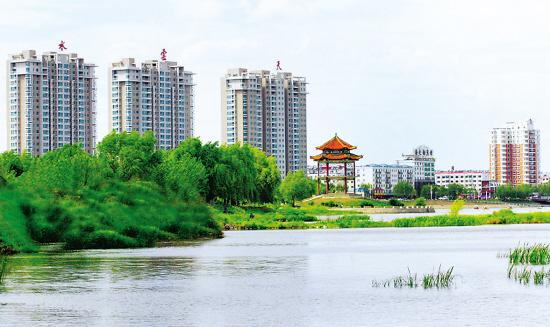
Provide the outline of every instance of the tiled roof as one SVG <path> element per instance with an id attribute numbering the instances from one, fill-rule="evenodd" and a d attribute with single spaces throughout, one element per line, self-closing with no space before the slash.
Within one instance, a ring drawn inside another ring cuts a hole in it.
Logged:
<path id="1" fill-rule="evenodd" d="M 358 160 L 362 158 L 364 156 L 361 156 L 353 154 L 340 154 L 336 155 L 332 154 L 320 154 L 316 156 L 311 156 L 310 158 L 317 161 L 322 159 L 335 160 L 341 160 L 345 159 Z"/>
<path id="2" fill-rule="evenodd" d="M 348 143 L 342 140 L 336 135 L 333 138 L 324 144 L 318 147 L 315 148 L 318 150 L 323 150 L 327 149 L 334 150 L 347 149 L 349 150 L 356 149 L 356 147 L 351 145 Z"/>

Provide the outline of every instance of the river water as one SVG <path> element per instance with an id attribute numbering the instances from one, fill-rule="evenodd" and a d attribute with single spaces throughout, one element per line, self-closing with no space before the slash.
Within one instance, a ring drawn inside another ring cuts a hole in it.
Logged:
<path id="1" fill-rule="evenodd" d="M 547 326 L 550 318 L 550 290 L 548 286 L 520 285 L 507 277 L 507 260 L 497 256 L 522 243 L 550 243 L 550 225 L 509 225 L 498 226 L 269 231 L 228 231 L 223 239 L 193 241 L 184 246 L 121 250 L 101 250 L 21 255 L 12 258 L 12 270 L 0 288 L 0 326 Z M 443 270 L 453 266 L 457 282 L 450 290 L 371 287 L 373 279 L 386 279 L 411 272 L 421 275 L 433 272 L 441 265 Z"/>

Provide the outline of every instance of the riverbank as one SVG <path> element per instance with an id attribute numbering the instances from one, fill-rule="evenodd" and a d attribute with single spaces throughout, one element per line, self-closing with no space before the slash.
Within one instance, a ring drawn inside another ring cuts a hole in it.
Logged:
<path id="1" fill-rule="evenodd" d="M 423 206 L 409 207 L 404 206 L 400 207 L 382 207 L 372 208 L 368 207 L 362 208 L 332 208 L 331 211 L 348 211 L 352 210 L 364 214 L 382 214 L 405 213 L 434 213 L 435 211 L 433 207 L 429 206 Z"/>

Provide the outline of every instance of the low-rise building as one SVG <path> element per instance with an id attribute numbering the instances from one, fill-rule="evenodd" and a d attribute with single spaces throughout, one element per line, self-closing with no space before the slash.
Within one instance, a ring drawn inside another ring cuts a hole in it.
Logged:
<path id="1" fill-rule="evenodd" d="M 487 195 L 491 196 L 500 184 L 497 182 L 490 179 L 491 176 L 490 171 L 474 170 L 452 170 L 450 171 L 439 171 L 435 172 L 435 184 L 439 186 L 447 187 L 451 184 L 458 184 L 470 189 L 474 189 L 481 195 Z"/>
<path id="2" fill-rule="evenodd" d="M 414 182 L 414 167 L 407 165 L 370 164 L 366 165 L 356 166 L 356 181 L 358 188 L 363 184 L 369 184 L 372 186 L 371 195 L 377 197 L 382 197 L 390 195 L 395 185 L 400 182 L 407 182 L 412 185 Z"/>

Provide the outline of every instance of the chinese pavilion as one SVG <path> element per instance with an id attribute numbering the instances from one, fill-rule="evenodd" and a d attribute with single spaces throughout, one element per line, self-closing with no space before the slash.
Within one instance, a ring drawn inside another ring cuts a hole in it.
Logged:
<path id="1" fill-rule="evenodd" d="M 318 193 L 320 196 L 320 182 L 324 175 L 326 182 L 326 193 L 328 194 L 330 180 L 344 180 L 344 191 L 347 195 L 347 181 L 353 179 L 354 191 L 355 194 L 355 162 L 363 157 L 362 155 L 356 155 L 351 153 L 349 151 L 357 148 L 342 140 L 336 134 L 333 138 L 319 147 L 316 147 L 317 150 L 322 150 L 323 152 L 316 156 L 311 156 L 310 158 L 318 162 L 317 170 L 318 174 Z M 326 170 L 326 173 L 321 174 L 321 169 Z M 331 170 L 335 171 L 333 175 L 330 174 Z"/>

